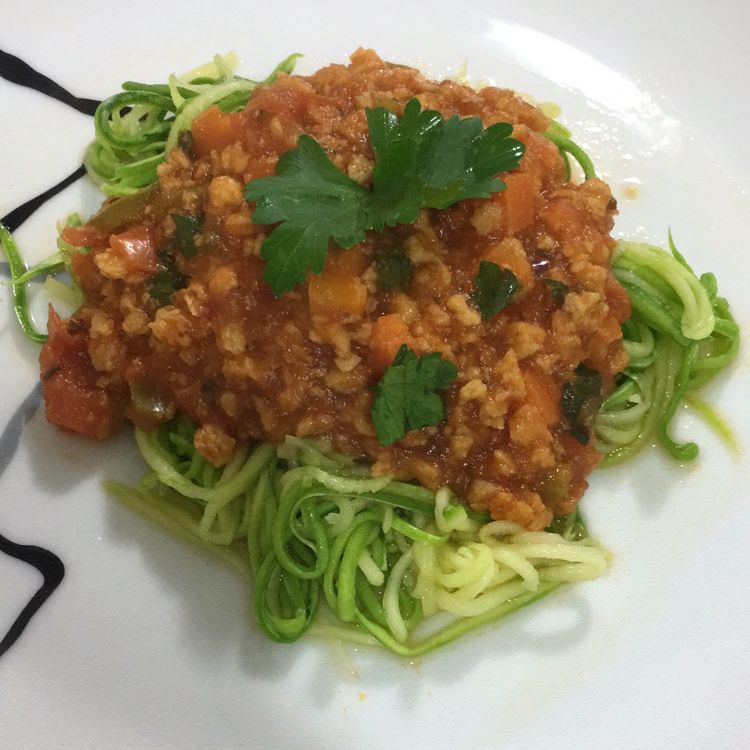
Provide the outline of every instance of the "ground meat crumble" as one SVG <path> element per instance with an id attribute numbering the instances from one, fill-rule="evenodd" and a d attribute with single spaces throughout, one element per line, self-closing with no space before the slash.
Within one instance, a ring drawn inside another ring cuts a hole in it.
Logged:
<path id="1" fill-rule="evenodd" d="M 50 313 L 49 340 L 40 355 L 48 419 L 62 427 L 102 438 L 128 418 L 147 429 L 181 410 L 198 423 L 195 447 L 216 466 L 227 463 L 238 440 L 282 440 L 286 434 L 330 437 L 340 450 L 372 460 L 374 472 L 419 481 L 432 489 L 447 484 L 475 508 L 535 530 L 576 505 L 600 456 L 571 435 L 560 406 L 562 390 L 581 363 L 601 374 L 606 389 L 626 363 L 619 323 L 629 315 L 629 301 L 609 270 L 614 243 L 610 235 L 615 207 L 608 185 L 595 178 L 581 184 L 566 183 L 561 153 L 541 134 L 550 123 L 540 111 L 510 91 L 489 87 L 477 91 L 450 81 L 434 82 L 409 67 L 389 65 L 368 49 L 356 51 L 349 66 L 331 65 L 308 77 L 281 75 L 273 85 L 257 88 L 242 114 L 211 113 L 193 123 L 193 148 L 172 150 L 141 215 L 105 233 L 93 223 L 67 239 L 91 249 L 75 255 L 72 268 L 85 294 L 86 304 L 67 322 Z M 527 148 L 519 169 L 503 177 L 508 188 L 486 200 L 467 200 L 447 209 L 423 211 L 416 223 L 373 234 L 350 251 L 331 247 L 325 272 L 276 300 L 263 280 L 259 248 L 271 227 L 254 226 L 242 189 L 249 180 L 273 174 L 279 157 L 305 132 L 318 140 L 338 167 L 364 185 L 371 179 L 373 163 L 364 108 L 384 105 L 399 113 L 412 97 L 446 115 L 479 116 L 486 125 L 506 120 Z M 438 351 L 458 365 L 458 378 L 444 394 L 446 421 L 411 433 L 387 449 L 378 444 L 370 417 L 374 385 L 403 342 L 419 354 Z M 174 242 L 172 213 L 201 214 L 203 221 L 193 258 L 170 251 L 183 282 L 167 305 L 155 300 L 148 288 Z M 470 301 L 479 260 L 488 260 L 514 272 L 521 291 L 501 313 L 485 323 Z M 409 287 L 401 292 L 378 289 L 374 262 L 379 252 L 404 251 L 414 267 Z M 549 279 L 566 285 L 564 300 L 553 294 Z M 209 127 L 211 116 L 223 127 Z"/>

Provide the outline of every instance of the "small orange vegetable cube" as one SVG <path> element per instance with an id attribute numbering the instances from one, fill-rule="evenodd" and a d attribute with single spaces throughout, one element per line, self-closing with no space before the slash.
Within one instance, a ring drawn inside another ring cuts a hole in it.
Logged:
<path id="1" fill-rule="evenodd" d="M 408 326 L 398 314 L 389 314 L 378 317 L 374 322 L 369 339 L 369 346 L 371 355 L 370 359 L 372 366 L 380 372 L 393 363 L 394 358 L 403 344 L 410 345 L 411 338 Z"/>
<path id="2" fill-rule="evenodd" d="M 358 277 L 325 273 L 320 275 L 311 275 L 308 286 L 308 296 L 311 314 L 331 317 L 351 315 L 360 316 L 364 311 L 367 298 L 367 289 Z"/>
<path id="3" fill-rule="evenodd" d="M 526 400 L 536 407 L 546 427 L 553 427 L 561 421 L 561 392 L 551 376 L 536 369 L 526 369 L 523 374 L 526 391 Z"/>
<path id="4" fill-rule="evenodd" d="M 220 150 L 241 140 L 245 131 L 243 112 L 227 113 L 222 111 L 215 105 L 210 107 L 193 121 L 191 128 L 193 141 L 193 150 L 198 157 L 204 157 L 209 156 L 212 150 Z"/>
<path id="5" fill-rule="evenodd" d="M 328 257 L 324 274 L 351 276 L 358 276 L 362 274 L 371 262 L 369 258 L 365 255 L 359 247 L 355 246 L 348 249 L 329 251 Z"/>

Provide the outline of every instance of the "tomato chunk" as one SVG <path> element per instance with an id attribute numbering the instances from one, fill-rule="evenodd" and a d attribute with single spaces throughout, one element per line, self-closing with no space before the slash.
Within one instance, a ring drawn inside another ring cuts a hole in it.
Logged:
<path id="1" fill-rule="evenodd" d="M 44 389 L 47 420 L 61 428 L 101 440 L 111 433 L 113 426 L 113 417 L 111 401 L 104 391 L 87 389 L 72 379 L 70 375 L 64 373 L 52 377 Z"/>
<path id="2" fill-rule="evenodd" d="M 40 367 L 44 393 L 46 414 L 48 421 L 62 428 L 84 435 L 101 439 L 111 433 L 118 421 L 115 405 L 109 393 L 95 385 L 97 374 L 92 367 L 88 354 L 84 331 L 76 332 L 79 320 L 62 321 L 50 305 L 48 327 L 48 339 L 40 353 Z"/>
<path id="3" fill-rule="evenodd" d="M 244 117 L 241 112 L 227 113 L 220 110 L 217 105 L 210 107 L 193 121 L 191 128 L 193 141 L 193 150 L 198 157 L 204 157 L 209 156 L 212 150 L 220 150 L 241 140 L 245 130 Z"/>
<path id="4" fill-rule="evenodd" d="M 158 269 L 158 261 L 151 232 L 147 227 L 140 225 L 127 230 L 119 234 L 111 235 L 110 240 L 110 247 L 113 253 L 123 259 L 132 270 L 146 274 L 154 274 Z"/>

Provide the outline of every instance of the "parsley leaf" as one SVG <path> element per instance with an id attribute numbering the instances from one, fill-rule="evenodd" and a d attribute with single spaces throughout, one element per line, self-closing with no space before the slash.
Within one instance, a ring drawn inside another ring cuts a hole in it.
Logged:
<path id="1" fill-rule="evenodd" d="M 457 376 L 458 369 L 452 362 L 445 360 L 439 352 L 432 352 L 419 357 L 406 345 L 402 345 L 391 366 L 387 368 L 377 387 L 371 411 L 372 418 L 380 445 L 387 446 L 393 444 L 411 430 L 438 424 L 444 417 L 444 406 L 441 398 L 435 391 L 448 388 Z"/>
<path id="2" fill-rule="evenodd" d="M 299 139 L 297 148 L 284 153 L 279 161 L 276 175 L 252 181 L 245 188 L 245 198 L 256 203 L 253 220 L 256 224 L 271 224 L 282 222 L 265 240 L 261 249 L 261 257 L 267 261 L 264 277 L 271 287 L 274 295 L 279 296 L 305 280 L 308 270 L 321 274 L 325 263 L 330 238 L 345 248 L 363 240 L 368 223 L 366 211 L 368 191 L 343 173 L 331 162 L 322 147 L 310 136 L 302 135 Z"/>
<path id="3" fill-rule="evenodd" d="M 496 174 L 517 168 L 524 151 L 524 144 L 510 137 L 512 125 L 500 122 L 484 129 L 481 119 L 452 117 L 446 120 L 437 112 L 422 109 L 417 99 L 407 102 L 402 119 L 386 108 L 375 108 L 366 112 L 372 147 L 376 158 L 371 189 L 361 186 L 338 169 L 317 142 L 306 134 L 299 137 L 297 148 L 283 154 L 279 161 L 276 175 L 252 181 L 245 187 L 245 198 L 256 203 L 252 220 L 257 224 L 279 224 L 263 242 L 260 255 L 267 261 L 264 277 L 277 297 L 304 280 L 309 270 L 319 274 L 323 270 L 330 240 L 345 248 L 363 240 L 367 230 L 381 231 L 384 226 L 415 222 L 421 208 L 443 209 L 463 199 L 486 197 L 506 187 Z"/>
<path id="4" fill-rule="evenodd" d="M 412 263 L 406 254 L 402 252 L 393 252 L 389 253 L 383 253 L 376 256 L 376 267 L 378 282 L 378 286 L 383 289 L 390 290 L 396 289 L 400 290 L 404 290 L 408 287 L 412 271 Z"/>
<path id="5" fill-rule="evenodd" d="M 200 231 L 202 223 L 202 217 L 198 216 L 189 216 L 173 213 L 171 216 L 175 223 L 177 240 L 183 255 L 187 258 L 193 258 L 197 250 L 194 236 Z"/>
<path id="6" fill-rule="evenodd" d="M 366 111 L 373 149 L 377 158 L 373 174 L 373 228 L 380 229 L 383 224 L 410 223 L 415 221 L 421 207 L 442 209 L 467 198 L 485 198 L 507 186 L 495 175 L 518 167 L 525 145 L 510 137 L 513 129 L 509 123 L 497 123 L 485 129 L 481 120 L 475 117 L 461 118 L 454 116 L 445 121 L 438 112 L 428 110 L 422 111 L 418 99 L 412 99 L 407 104 L 400 122 L 393 112 L 380 108 Z"/>
<path id="7" fill-rule="evenodd" d="M 480 311 L 482 319 L 486 322 L 508 305 L 512 297 L 519 287 L 518 279 L 509 269 L 501 268 L 491 261 L 480 261 L 479 271 L 474 281 L 474 291 L 471 298 L 474 305 Z"/>

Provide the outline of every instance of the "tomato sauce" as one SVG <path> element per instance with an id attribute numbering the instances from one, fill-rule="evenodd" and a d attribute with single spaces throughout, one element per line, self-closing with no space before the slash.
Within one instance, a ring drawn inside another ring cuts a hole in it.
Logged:
<path id="1" fill-rule="evenodd" d="M 475 508 L 533 529 L 544 528 L 554 515 L 572 510 L 586 487 L 586 476 L 600 460 L 587 427 L 573 435 L 560 396 L 581 365 L 600 374 L 604 393 L 627 361 L 621 345 L 620 322 L 629 316 L 629 301 L 609 271 L 614 242 L 610 235 L 616 205 L 606 184 L 595 178 L 579 185 L 565 182 L 563 161 L 556 147 L 541 134 L 550 122 L 538 109 L 505 90 L 489 87 L 478 91 L 450 81 L 434 82 L 412 69 L 385 63 L 373 51 L 357 50 L 349 66 L 331 65 L 310 77 L 280 76 L 274 84 L 256 89 L 243 113 L 225 114 L 211 108 L 192 124 L 192 148 L 184 139 L 159 169 L 159 185 L 133 206 L 110 204 L 107 219 L 67 233 L 70 242 L 90 242 L 89 251 L 76 255 L 73 267 L 87 300 L 68 322 L 50 314 L 50 337 L 40 356 L 48 419 L 62 427 L 102 439 L 127 418 L 147 430 L 181 410 L 201 425 L 195 445 L 214 464 L 225 464 L 238 440 L 281 440 L 287 435 L 330 437 L 339 450 L 371 460 L 374 472 L 417 481 L 433 489 L 447 484 Z M 412 97 L 446 115 L 479 116 L 486 124 L 507 121 L 527 147 L 519 169 L 506 176 L 507 189 L 486 200 L 469 200 L 444 210 L 424 210 L 415 224 L 371 234 L 352 251 L 331 246 L 325 272 L 277 299 L 263 280 L 262 241 L 273 228 L 254 225 L 242 190 L 248 181 L 274 173 L 278 159 L 306 132 L 318 141 L 338 167 L 363 185 L 370 183 L 373 165 L 364 107 L 387 106 L 399 113 Z M 389 447 L 379 445 L 370 415 L 374 386 L 403 342 L 418 354 L 439 351 L 458 366 L 458 378 L 443 395 L 447 417 L 441 424 L 413 432 Z M 484 322 L 471 300 L 479 261 L 488 259 L 516 275 L 521 288 L 504 311 Z M 393 252 L 403 253 L 411 260 L 411 277 L 403 289 L 379 288 L 375 258 Z M 180 250 L 172 213 L 203 217 L 192 258 Z"/>

